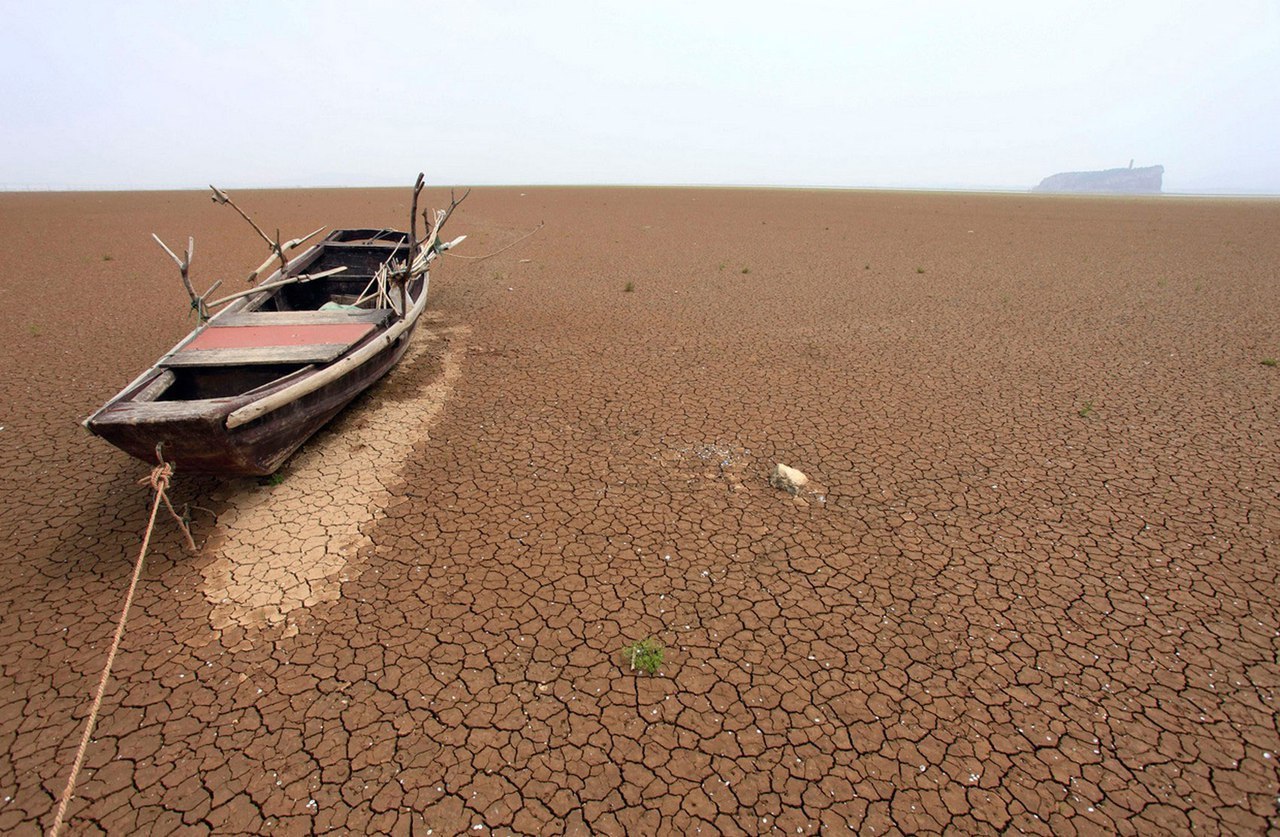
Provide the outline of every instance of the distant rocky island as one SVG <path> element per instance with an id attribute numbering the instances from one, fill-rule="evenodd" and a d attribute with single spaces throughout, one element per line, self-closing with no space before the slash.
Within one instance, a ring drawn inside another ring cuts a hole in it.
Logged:
<path id="1" fill-rule="evenodd" d="M 1044 179 L 1032 191 L 1040 192 L 1126 194 L 1162 194 L 1162 180 L 1164 169 L 1162 165 L 1134 168 L 1131 160 L 1129 167 L 1095 171 L 1057 173 Z"/>

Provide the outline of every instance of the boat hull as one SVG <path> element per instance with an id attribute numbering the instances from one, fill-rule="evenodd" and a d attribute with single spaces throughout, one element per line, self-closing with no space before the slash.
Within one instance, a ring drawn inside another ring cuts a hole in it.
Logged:
<path id="1" fill-rule="evenodd" d="M 392 230 L 336 230 L 277 272 L 261 287 L 245 294 L 189 334 L 155 364 L 83 423 L 91 432 L 141 460 L 154 465 L 160 457 L 180 471 L 235 476 L 265 476 L 274 472 L 306 441 L 353 400 L 383 377 L 405 354 L 427 300 L 430 261 L 449 244 L 418 251 L 420 260 L 408 282 L 370 294 L 397 259 L 409 257 L 408 234 Z"/>
<path id="2" fill-rule="evenodd" d="M 379 380 L 400 360 L 409 345 L 413 329 L 407 330 L 385 348 L 347 374 L 247 424 L 229 431 L 226 425 L 229 414 L 275 392 L 274 388 L 255 393 L 253 397 L 219 398 L 185 402 L 135 402 L 124 399 L 105 408 L 85 423 L 89 430 L 124 451 L 150 464 L 157 463 L 157 447 L 164 460 L 183 473 L 206 473 L 233 476 L 266 476 L 276 471 L 286 459 L 353 400 Z"/>

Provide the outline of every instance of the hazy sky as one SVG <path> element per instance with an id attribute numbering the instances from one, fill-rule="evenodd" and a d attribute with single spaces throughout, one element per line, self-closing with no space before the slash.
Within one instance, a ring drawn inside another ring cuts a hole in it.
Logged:
<path id="1" fill-rule="evenodd" d="M 0 2 L 0 188 L 124 188 L 321 185 L 404 185 L 421 169 L 434 184 L 606 183 L 811 185 L 845 187 L 1028 188 L 1053 172 L 1161 163 L 1167 191 L 1280 192 L 1280 2 L 924 2 L 583 2 L 361 3 Z"/>

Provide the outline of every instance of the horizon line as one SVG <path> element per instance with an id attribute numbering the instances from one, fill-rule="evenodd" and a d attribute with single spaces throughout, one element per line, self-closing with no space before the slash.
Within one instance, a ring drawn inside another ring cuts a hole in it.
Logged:
<path id="1" fill-rule="evenodd" d="M 427 188 L 559 189 L 564 188 L 644 189 L 726 189 L 796 191 L 944 192 L 950 193 L 999 194 L 1021 194 L 1091 197 L 1207 197 L 1280 198 L 1280 192 L 1215 190 L 1209 191 L 1164 191 L 1151 193 L 1038 191 L 1033 187 L 1016 186 L 845 186 L 802 184 L 718 183 L 687 183 L 681 182 L 659 183 L 578 183 L 529 182 L 525 183 L 435 184 Z M 66 184 L 0 184 L 0 193 L 60 193 L 65 194 L 86 193 L 171 192 L 205 191 L 209 186 L 77 186 Z M 308 185 L 228 185 L 218 187 L 243 191 L 279 191 L 388 189 L 411 188 L 405 184 L 356 185 L 333 183 Z"/>

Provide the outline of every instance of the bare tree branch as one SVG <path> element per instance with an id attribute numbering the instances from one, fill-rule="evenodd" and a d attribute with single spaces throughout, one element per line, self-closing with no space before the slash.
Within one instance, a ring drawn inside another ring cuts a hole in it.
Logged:
<path id="1" fill-rule="evenodd" d="M 218 306 L 233 300 L 296 283 L 300 284 L 338 274 L 347 270 L 347 266 L 339 266 L 328 270 L 314 274 L 302 274 L 232 294 L 210 302 L 210 306 Z M 221 282 L 219 281 L 206 293 L 207 297 Z"/>
<path id="2" fill-rule="evenodd" d="M 439 232 L 457 207 L 469 196 L 471 191 L 469 187 L 459 199 L 452 189 L 450 193 L 451 201 L 447 210 L 435 210 L 435 219 L 433 223 L 429 223 L 430 233 L 425 240 L 425 248 L 435 253 L 441 252 L 448 247 L 442 247 L 439 241 Z M 423 210 L 424 223 L 427 219 L 427 211 Z"/>
<path id="3" fill-rule="evenodd" d="M 206 302 L 207 297 L 221 284 L 221 280 L 217 281 L 203 294 L 198 294 L 190 280 L 189 275 L 190 266 L 193 258 L 195 246 L 193 237 L 189 237 L 187 249 L 181 259 L 161 240 L 157 234 L 153 233 L 153 238 L 171 258 L 178 267 L 183 285 L 191 300 L 191 309 L 196 310 L 202 322 L 208 319 L 208 312 Z"/>
<path id="4" fill-rule="evenodd" d="M 411 264 L 416 257 L 418 244 L 416 231 L 417 225 L 417 206 L 420 194 L 424 186 L 424 173 L 420 172 L 418 176 L 413 191 L 410 216 L 409 261 Z"/>
<path id="5" fill-rule="evenodd" d="M 426 239 L 419 239 L 417 233 L 418 202 L 425 183 L 424 173 L 419 173 L 414 186 L 410 217 L 408 260 L 402 262 L 392 259 L 381 265 L 369 285 L 378 287 L 379 306 L 391 307 L 388 284 L 398 281 L 401 286 L 401 311 L 408 310 L 407 283 L 424 272 L 432 259 L 464 240 L 467 236 L 461 236 L 451 241 L 441 242 L 438 234 L 454 211 L 470 194 L 470 188 L 460 197 L 451 189 L 449 207 L 444 210 L 435 210 L 433 220 L 426 209 L 421 213 L 428 232 Z M 236 204 L 226 192 L 211 185 L 213 202 L 228 205 L 250 225 L 271 251 L 269 257 L 247 277 L 251 285 L 274 261 L 279 260 L 281 280 L 209 302 L 208 298 L 223 282 L 217 281 L 203 294 L 197 294 L 189 278 L 189 269 L 194 249 L 194 240 L 190 239 L 184 257 L 180 258 L 157 236 L 152 236 L 178 266 L 186 289 L 192 301 L 192 308 L 198 311 L 203 321 L 208 319 L 208 308 L 250 295 L 296 282 L 304 282 L 328 276 L 346 269 L 340 268 L 312 275 L 287 276 L 289 262 L 286 253 L 309 241 L 326 228 L 322 227 L 304 236 L 282 243 L 279 228 L 273 238 Z M 370 292 L 368 286 L 361 300 Z"/>
<path id="6" fill-rule="evenodd" d="M 211 200 L 216 203 L 223 205 L 229 205 L 248 223 L 249 223 L 268 246 L 274 246 L 275 242 L 242 210 L 231 199 L 227 193 L 210 184 L 210 187 L 214 194 L 211 196 Z"/>
<path id="7" fill-rule="evenodd" d="M 247 281 L 251 284 L 255 282 L 260 274 L 275 260 L 279 260 L 282 275 L 287 269 L 288 261 L 286 253 L 311 239 L 325 228 L 321 227 L 306 236 L 293 239 L 281 245 L 281 236 L 278 228 L 274 239 L 270 236 L 222 190 L 210 185 L 213 192 L 211 200 L 218 204 L 230 206 L 250 225 L 270 248 L 271 254 L 262 264 L 247 277 Z"/>
<path id="8" fill-rule="evenodd" d="M 327 228 L 323 226 L 304 236 L 293 239 L 283 245 L 284 250 L 291 250 L 303 244 Z"/>
<path id="9" fill-rule="evenodd" d="M 325 227 L 321 227 L 306 236 L 293 239 L 279 247 L 275 244 L 272 245 L 272 252 L 263 263 L 250 274 L 248 278 L 249 283 L 253 283 L 263 271 L 267 269 L 277 258 L 281 259 L 282 267 L 282 273 L 287 264 L 283 257 L 283 252 L 291 250 L 301 245 L 325 229 Z"/>
<path id="10" fill-rule="evenodd" d="M 408 294 L 407 285 L 410 280 L 412 268 L 416 261 L 418 252 L 417 229 L 417 207 L 420 194 L 424 186 L 424 172 L 419 172 L 413 190 L 410 214 L 409 250 L 405 270 L 400 280 L 401 311 L 403 315 L 408 313 Z"/>

